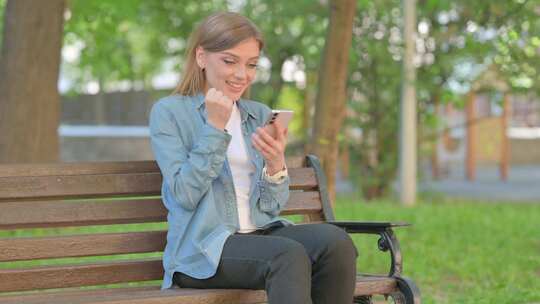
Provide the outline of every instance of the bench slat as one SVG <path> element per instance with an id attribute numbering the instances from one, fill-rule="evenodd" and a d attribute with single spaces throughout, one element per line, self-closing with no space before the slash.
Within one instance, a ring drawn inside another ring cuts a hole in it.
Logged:
<path id="1" fill-rule="evenodd" d="M 0 197 L 6 200 L 50 198 L 74 198 L 97 197 L 108 197 L 132 195 L 159 195 L 161 188 L 161 173 L 152 173 L 110 174 L 49 176 L 44 176 L 30 177 L 26 176 L 16 177 L 0 177 Z"/>
<path id="2" fill-rule="evenodd" d="M 0 201 L 32 199 L 73 198 L 104 197 L 111 197 L 133 195 L 160 195 L 162 178 L 160 172 L 154 172 L 133 173 L 94 174 L 72 175 L 17 176 L 13 177 L 7 176 L 0 177 Z M 317 188 L 317 182 L 314 170 L 310 168 L 294 168 L 290 170 L 291 181 L 290 190 L 308 190 Z"/>
<path id="3" fill-rule="evenodd" d="M 289 200 L 284 208 L 279 215 L 297 215 L 314 214 L 318 214 L 322 212 L 322 207 L 321 203 L 320 194 L 318 191 L 309 191 L 305 192 L 290 192 Z"/>
<path id="4" fill-rule="evenodd" d="M 65 163 L 25 164 L 0 164 L 0 177 L 15 177 L 38 176 L 55 176 L 78 175 L 113 174 L 146 173 L 155 173 L 160 171 L 155 161 L 130 161 L 128 162 L 87 162 Z"/>
<path id="5" fill-rule="evenodd" d="M 0 292 L 33 290 L 54 288 L 86 286 L 130 282 L 156 280 L 162 279 L 163 275 L 163 268 L 161 259 L 147 259 L 143 260 L 135 260 L 97 263 L 80 265 L 71 265 L 39 267 L 20 269 L 0 269 Z"/>
<path id="6" fill-rule="evenodd" d="M 38 295 L 6 296 L 0 296 L 0 304 L 35 304 L 42 303 L 71 304 L 95 304 L 102 303 L 129 304 L 133 303 L 172 304 L 182 303 L 185 304 L 218 303 L 259 303 L 267 301 L 265 292 L 261 290 L 207 289 L 203 290 L 199 289 L 173 289 L 160 291 L 158 286 L 152 286 L 150 287 L 139 287 L 82 291 L 46 292 Z M 379 294 L 387 294 L 396 290 L 396 282 L 393 278 L 383 277 L 364 277 L 360 276 L 357 281 L 355 291 L 355 295 Z"/>
<path id="7" fill-rule="evenodd" d="M 137 253 L 158 252 L 163 251 L 166 243 L 166 231 L 149 231 L 145 232 L 115 233 L 61 236 L 36 238 L 0 238 L 0 262 L 11 261 L 68 257 L 77 257 Z"/>
<path id="8" fill-rule="evenodd" d="M 32 201 L 8 202 L 0 203 L 0 230 L 5 229 L 48 227 L 83 226 L 92 225 L 159 222 L 166 221 L 167 211 L 160 198 L 153 199 L 98 201 Z M 290 195 L 290 199 L 282 215 L 320 213 L 322 209 L 320 201 L 320 195 L 318 191 L 300 192 L 293 191 Z"/>
<path id="9" fill-rule="evenodd" d="M 133 288 L 106 289 L 78 292 L 59 293 L 55 292 L 38 295 L 27 295 L 20 297 L 0 297 L 0 304 L 42 304 L 46 303 L 65 304 L 95 304 L 99 303 L 116 304 L 151 304 L 224 304 L 231 303 L 246 304 L 251 303 L 253 304 L 266 302 L 266 293 L 262 290 L 220 289 L 177 289 L 160 291 L 157 287 L 135 287 Z"/>
<path id="10" fill-rule="evenodd" d="M 314 168 L 292 168 L 287 171 L 290 177 L 290 183 L 289 190 L 303 190 L 305 191 L 310 190 L 314 190 L 318 189 L 318 183 L 315 172 Z"/>
<path id="11" fill-rule="evenodd" d="M 150 199 L 105 201 L 33 201 L 0 203 L 0 207 L 2 211 L 0 214 L 0 229 L 9 229 L 51 227 L 80 226 L 111 224 L 141 223 L 148 222 L 159 222 L 166 221 L 167 211 L 160 198 Z"/>
<path id="12" fill-rule="evenodd" d="M 102 162 L 85 162 L 29 164 L 0 164 L 0 177 L 33 176 L 46 176 L 57 175 L 61 176 L 70 175 L 83 175 L 106 174 L 119 174 L 159 172 L 159 168 L 156 162 L 151 159 L 146 161 Z M 287 157 L 286 162 L 288 168 L 297 168 L 304 167 L 305 162 L 303 157 Z"/>

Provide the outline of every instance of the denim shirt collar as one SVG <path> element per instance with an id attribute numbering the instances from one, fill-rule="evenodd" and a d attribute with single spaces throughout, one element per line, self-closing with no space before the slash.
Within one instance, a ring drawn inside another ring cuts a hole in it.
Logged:
<path id="1" fill-rule="evenodd" d="M 247 117 L 246 115 L 250 116 L 255 119 L 257 119 L 258 115 L 248 106 L 244 99 L 240 98 L 237 102 L 238 107 L 240 111 L 242 124 L 246 121 Z M 203 116 L 206 122 L 207 116 L 207 112 L 205 109 L 204 95 L 202 93 L 198 93 L 198 94 L 194 96 L 195 104 L 198 110 L 202 109 L 200 108 L 204 109 L 202 112 Z"/>

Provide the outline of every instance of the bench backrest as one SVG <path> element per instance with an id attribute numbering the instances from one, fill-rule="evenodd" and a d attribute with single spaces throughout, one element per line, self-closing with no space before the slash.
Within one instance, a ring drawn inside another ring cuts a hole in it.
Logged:
<path id="1" fill-rule="evenodd" d="M 0 293 L 5 292 L 111 284 L 131 282 L 161 280 L 163 273 L 160 255 L 165 245 L 167 212 L 160 199 L 162 176 L 156 163 L 152 161 L 75 163 L 8 165 L 0 165 Z M 300 167 L 289 169 L 291 178 L 291 196 L 283 215 L 304 215 L 305 221 L 321 221 L 334 219 L 325 188 L 325 177 L 316 157 L 308 155 Z M 66 232 L 65 227 L 92 226 L 80 233 Z M 114 234 L 102 225 L 122 224 Z M 46 228 L 32 231 L 28 237 L 17 236 L 29 229 Z M 160 223 L 149 228 L 148 225 L 124 225 L 139 223 Z M 97 260 L 82 257 L 100 257 Z M 33 261 L 26 264 L 19 261 Z"/>

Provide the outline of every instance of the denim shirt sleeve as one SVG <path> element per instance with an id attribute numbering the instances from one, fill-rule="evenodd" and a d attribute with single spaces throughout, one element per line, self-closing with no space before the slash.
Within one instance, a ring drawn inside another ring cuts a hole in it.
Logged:
<path id="1" fill-rule="evenodd" d="M 204 124 L 199 134 L 195 135 L 196 140 L 191 148 L 185 146 L 179 133 L 182 128 L 177 126 L 177 122 L 169 109 L 158 102 L 152 108 L 149 121 L 150 136 L 152 149 L 163 176 L 164 180 L 175 199 L 182 207 L 188 210 L 194 210 L 211 186 L 212 180 L 216 178 L 221 171 L 225 161 L 227 148 L 231 139 L 231 135 L 208 124 Z"/>
<path id="2" fill-rule="evenodd" d="M 262 175 L 258 183 L 260 188 L 260 194 L 259 207 L 261 211 L 271 214 L 273 216 L 277 216 L 280 212 L 285 206 L 289 198 L 289 191 L 290 177 L 286 176 L 282 182 L 278 183 L 274 183 L 266 180 Z"/>

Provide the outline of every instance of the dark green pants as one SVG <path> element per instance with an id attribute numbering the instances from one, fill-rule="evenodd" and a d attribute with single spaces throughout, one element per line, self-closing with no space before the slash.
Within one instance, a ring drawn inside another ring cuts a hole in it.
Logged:
<path id="1" fill-rule="evenodd" d="M 223 288 L 246 289 L 264 289 L 267 293 L 269 304 L 305 304 L 309 303 L 348 304 L 352 303 L 356 277 L 356 258 L 358 254 L 354 245 L 348 234 L 341 229 L 329 224 L 306 224 L 283 227 L 274 227 L 264 231 L 258 231 L 248 234 L 234 234 L 227 239 L 216 274 L 208 279 L 195 279 L 177 271 L 173 277 L 174 283 L 181 287 L 190 288 Z"/>

